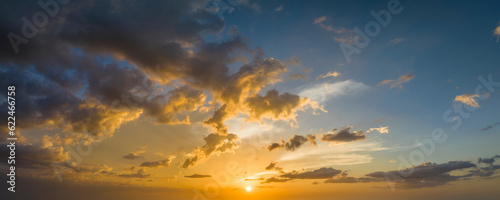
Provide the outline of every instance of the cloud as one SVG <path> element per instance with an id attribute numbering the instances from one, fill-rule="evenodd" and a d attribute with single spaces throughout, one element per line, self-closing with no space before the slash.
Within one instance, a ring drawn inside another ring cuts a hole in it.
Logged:
<path id="1" fill-rule="evenodd" d="M 391 84 L 390 88 L 397 87 L 401 89 L 403 86 L 403 84 L 408 82 L 413 79 L 414 76 L 412 74 L 408 74 L 399 77 L 395 80 L 385 80 L 380 82 L 377 86 L 383 86 L 381 85 Z"/>
<path id="2" fill-rule="evenodd" d="M 400 43 L 404 41 L 406 41 L 406 39 L 404 38 L 395 38 L 389 41 L 390 46 L 391 45 L 395 45 Z"/>
<path id="3" fill-rule="evenodd" d="M 363 131 L 356 131 L 350 132 L 351 127 L 346 127 L 342 129 L 341 129 L 336 132 L 332 133 L 329 133 L 321 135 L 321 139 L 322 141 L 335 143 L 342 142 L 351 142 L 360 140 L 364 140 L 366 137 Z M 335 128 L 332 132 L 337 130 Z"/>
<path id="4" fill-rule="evenodd" d="M 294 179 L 283 178 L 285 179 L 274 177 L 270 177 L 272 178 L 267 178 L 262 182 L 261 183 L 261 184 L 268 183 L 274 183 L 287 182 L 292 180 Z"/>
<path id="5" fill-rule="evenodd" d="M 148 174 L 144 168 L 139 168 L 136 173 L 121 173 L 117 175 L 118 177 L 129 178 L 148 178 L 152 177 L 152 174 Z"/>
<path id="6" fill-rule="evenodd" d="M 64 163 L 70 158 L 68 152 L 65 152 L 63 147 L 54 146 L 48 137 L 43 137 L 39 142 L 32 144 L 28 144 L 16 143 L 16 154 L 15 158 L 16 162 L 16 168 L 23 168 L 40 169 L 51 168 L 52 163 Z M 6 146 L 11 143 L 2 143 L 0 149 L 0 154 L 3 157 L 9 157 L 10 149 Z M 1 162 L 7 162 L 7 158 Z"/>
<path id="7" fill-rule="evenodd" d="M 293 80 L 299 80 L 299 79 L 303 81 L 304 81 L 304 82 L 309 80 L 309 76 L 308 76 L 304 74 L 290 74 L 289 76 L 288 74 L 288 79 Z"/>
<path id="8" fill-rule="evenodd" d="M 347 95 L 354 94 L 367 90 L 369 87 L 362 83 L 352 80 L 345 80 L 347 81 L 330 82 L 312 85 L 304 88 L 298 93 L 300 97 L 301 96 L 306 97 L 314 101 L 321 103 L 333 98 L 340 97 Z"/>
<path id="9" fill-rule="evenodd" d="M 15 102 L 21 105 L 15 113 L 23 116 L 23 123 L 17 126 L 20 130 L 35 129 L 62 130 L 64 135 L 83 134 L 110 137 L 124 124 L 145 117 L 157 123 L 174 125 L 191 123 L 187 114 L 206 107 L 215 111 L 210 118 L 204 120 L 204 124 L 215 129 L 214 134 L 224 139 L 215 144 L 209 143 L 194 149 L 187 164 L 191 166 L 197 161 L 209 157 L 213 152 L 224 153 L 237 147 L 235 135 L 227 133 L 226 120 L 239 114 L 246 114 L 253 120 L 268 118 L 275 120 L 294 120 L 298 110 L 307 108 L 320 109 L 313 101 L 291 94 L 270 90 L 263 96 L 258 94 L 265 88 L 282 80 L 288 68 L 282 61 L 268 57 L 259 47 L 251 48 L 250 42 L 240 35 L 236 27 L 226 27 L 225 21 L 213 10 L 207 8 L 208 1 L 194 1 L 136 2 L 132 4 L 125 2 L 96 1 L 88 2 L 73 2 L 71 6 L 65 6 L 54 21 L 49 24 L 26 44 L 19 44 L 19 53 L 9 49 L 0 57 L 0 84 L 4 89 L 8 85 L 17 85 L 16 94 L 24 97 Z M 6 19 L 15 18 L 21 10 L 27 10 L 39 6 L 35 4 L 6 4 L 2 1 L 0 7 L 10 7 L 9 12 L 1 12 L 0 16 Z M 20 34 L 18 24 L 8 20 L 0 27 L 0 33 L 6 35 L 11 31 Z M 217 41 L 205 40 L 206 35 L 224 35 L 224 40 Z M 240 61 L 245 61 L 236 72 L 230 72 L 229 66 Z M 242 4 L 260 11 L 260 5 L 245 0 Z M 1 46 L 12 47 L 8 39 L 0 41 Z M 1 102 L 0 113 L 7 113 L 7 107 Z M 258 101 L 271 101 L 272 105 Z"/>
<path id="10" fill-rule="evenodd" d="M 295 56 L 292 55 L 290 60 L 286 60 L 282 62 L 287 66 L 299 66 L 301 65 L 301 61 Z"/>
<path id="11" fill-rule="evenodd" d="M 287 173 L 281 174 L 280 177 L 294 179 L 322 179 L 331 178 L 341 173 L 343 171 L 335 169 L 334 169 L 330 167 L 325 167 L 311 171 L 302 172 L 294 171 Z"/>
<path id="12" fill-rule="evenodd" d="M 192 175 L 185 176 L 183 177 L 190 178 L 208 178 L 212 176 L 210 175 L 204 175 L 198 174 L 194 174 Z"/>
<path id="13" fill-rule="evenodd" d="M 294 151 L 300 147 L 304 144 L 309 141 L 311 144 L 316 145 L 316 137 L 313 135 L 307 135 L 306 137 L 299 135 L 294 135 L 293 137 L 289 138 L 289 139 L 286 143 L 283 139 L 281 142 L 282 143 L 273 143 L 266 148 L 270 151 L 271 151 L 277 148 L 283 148 L 288 151 Z"/>
<path id="14" fill-rule="evenodd" d="M 500 24 L 498 27 L 497 26 L 493 32 L 493 35 L 497 36 L 497 43 L 499 41 L 500 35 Z"/>
<path id="15" fill-rule="evenodd" d="M 266 92 L 266 95 L 263 96 L 259 95 L 252 96 L 247 98 L 244 103 L 248 106 L 249 109 L 250 119 L 257 119 L 266 118 L 278 120 L 279 119 L 290 119 L 295 121 L 295 112 L 299 109 L 301 109 L 311 102 L 308 99 L 302 98 L 300 96 L 287 93 L 280 94 L 277 90 L 273 89 Z"/>
<path id="16" fill-rule="evenodd" d="M 283 5 L 281 5 L 275 9 L 274 10 L 274 11 L 279 12 L 283 10 L 283 8 L 284 10 Z"/>
<path id="17" fill-rule="evenodd" d="M 321 78 L 332 77 L 336 77 L 342 74 L 338 73 L 340 72 L 334 71 L 330 71 L 323 75 L 319 75 L 316 79 L 317 80 Z"/>
<path id="18" fill-rule="evenodd" d="M 332 178 L 328 179 L 323 183 L 362 183 L 378 181 L 378 180 L 371 178 L 362 177 L 358 178 L 353 177 L 349 177 L 347 172 L 342 172 L 342 174 L 341 174 L 335 178 Z"/>
<path id="19" fill-rule="evenodd" d="M 232 151 L 238 147 L 237 143 L 238 139 L 237 135 L 233 134 L 228 134 L 224 135 L 216 133 L 212 133 L 204 138 L 205 144 L 204 146 L 195 148 L 191 154 L 191 157 L 186 159 L 182 166 L 184 168 L 188 168 L 195 165 L 197 162 L 214 154 L 218 155 L 228 151 Z"/>
<path id="20" fill-rule="evenodd" d="M 496 160 L 500 158 L 500 155 L 496 155 L 490 158 L 478 158 L 478 166 L 476 169 L 470 170 L 468 175 L 466 176 L 477 176 L 487 178 L 492 176 L 493 175 L 497 174 L 497 173 L 500 169 L 500 165 L 495 165 Z M 484 164 L 487 166 L 482 165 L 480 164 Z"/>
<path id="21" fill-rule="evenodd" d="M 175 158 L 175 156 L 171 156 L 167 159 L 155 161 L 147 161 L 140 164 L 140 167 L 153 168 L 166 167 L 170 166 L 171 161 Z"/>
<path id="22" fill-rule="evenodd" d="M 489 158 L 478 158 L 478 163 L 482 163 L 491 165 L 495 162 L 497 158 L 500 158 L 500 155 L 496 155 L 496 156 Z"/>
<path id="23" fill-rule="evenodd" d="M 384 127 L 380 126 L 379 128 L 371 128 L 366 131 L 366 133 L 373 132 L 371 131 L 376 131 L 382 134 L 383 133 L 389 133 L 389 129 L 388 128 L 390 127 L 386 126 Z"/>
<path id="24" fill-rule="evenodd" d="M 270 170 L 274 169 L 277 163 L 278 162 L 272 162 L 264 169 L 269 170 Z"/>
<path id="25" fill-rule="evenodd" d="M 473 98 L 476 98 L 480 96 L 477 94 L 464 94 L 462 95 L 457 95 L 454 100 L 456 102 L 458 102 L 463 103 L 472 107 L 476 107 L 476 108 L 480 107 L 476 100 Z"/>
<path id="26" fill-rule="evenodd" d="M 459 180 L 462 178 L 467 177 L 467 175 L 463 176 L 455 176 L 448 174 L 453 171 L 476 167 L 477 166 L 469 161 L 450 161 L 450 162 L 441 164 L 431 163 L 426 163 L 403 170 L 383 172 L 376 172 L 370 173 L 365 176 L 372 178 L 388 181 L 394 183 L 396 187 L 407 189 L 429 187 L 434 187 L 446 184 L 450 182 Z"/>
<path id="27" fill-rule="evenodd" d="M 315 19 L 313 24 L 316 24 L 322 28 L 326 30 L 335 34 L 336 35 L 332 38 L 338 43 L 344 43 L 353 44 L 355 39 L 357 38 L 355 30 L 351 30 L 344 27 L 336 28 L 331 25 L 325 25 L 323 22 L 327 21 L 329 19 L 325 16 L 321 16 L 321 17 Z"/>
<path id="28" fill-rule="evenodd" d="M 290 172 L 284 172 L 281 174 L 277 176 L 272 177 L 265 179 L 266 180 L 260 183 L 286 182 L 296 179 L 326 179 L 331 178 L 338 175 L 342 173 L 342 171 L 340 170 L 334 169 L 330 167 L 321 167 L 323 168 L 316 169 L 312 171 L 298 171 L 294 170 Z"/>
<path id="29" fill-rule="evenodd" d="M 139 155 L 145 153 L 145 152 L 146 151 L 142 150 L 137 152 L 132 152 L 122 157 L 125 159 L 131 159 L 131 160 L 139 158 L 143 158 L 143 156 Z"/>
<path id="30" fill-rule="evenodd" d="M 497 122 L 497 123 L 490 125 L 480 130 L 482 131 L 486 131 L 498 125 L 500 125 L 500 122 Z"/>
<path id="31" fill-rule="evenodd" d="M 320 24 L 328 19 L 327 18 L 326 16 L 322 16 L 318 18 L 317 17 L 314 21 L 314 24 Z"/>
<path id="32" fill-rule="evenodd" d="M 279 162 L 272 162 L 264 169 L 267 170 L 273 170 L 280 171 L 280 173 L 283 169 L 282 168 L 277 166 L 277 163 Z"/>

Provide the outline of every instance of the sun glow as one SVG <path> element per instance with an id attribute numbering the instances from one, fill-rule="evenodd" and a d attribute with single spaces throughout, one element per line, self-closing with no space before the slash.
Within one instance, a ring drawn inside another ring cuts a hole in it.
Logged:
<path id="1" fill-rule="evenodd" d="M 246 191 L 248 192 L 252 191 L 252 187 L 246 187 Z"/>

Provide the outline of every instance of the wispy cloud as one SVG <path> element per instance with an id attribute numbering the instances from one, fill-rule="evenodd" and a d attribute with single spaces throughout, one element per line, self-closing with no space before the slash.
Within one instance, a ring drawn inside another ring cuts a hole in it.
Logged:
<path id="1" fill-rule="evenodd" d="M 498 125 L 500 125 L 500 122 L 497 122 L 497 123 L 490 125 L 480 130 L 482 131 L 486 131 Z"/>
<path id="2" fill-rule="evenodd" d="M 302 89 L 299 93 L 300 96 L 306 97 L 318 102 L 324 102 L 332 98 L 339 97 L 364 91 L 370 88 L 363 83 L 352 80 L 347 80 L 345 81 L 334 82 L 324 83 L 319 83 Z"/>
<path id="3" fill-rule="evenodd" d="M 283 10 L 284 9 L 283 5 L 280 5 L 280 6 L 274 9 L 274 11 L 279 12 Z"/>
<path id="4" fill-rule="evenodd" d="M 321 24 L 322 22 L 327 20 L 327 17 L 326 16 L 322 16 L 320 17 L 319 17 L 314 20 L 314 24 Z"/>
<path id="5" fill-rule="evenodd" d="M 392 88 L 396 87 L 401 89 L 404 86 L 402 85 L 410 81 L 414 78 L 414 75 L 410 74 L 405 75 L 401 76 L 394 80 L 385 80 L 380 82 L 377 86 L 388 85 L 386 84 L 391 84 L 390 88 L 392 89 Z"/>
<path id="6" fill-rule="evenodd" d="M 406 39 L 404 38 L 395 38 L 389 41 L 390 46 L 391 45 L 395 45 L 400 43 L 404 41 L 406 41 Z"/>
<path id="7" fill-rule="evenodd" d="M 341 75 L 339 72 L 335 71 L 329 71 L 331 72 L 326 72 L 328 73 L 320 75 L 315 79 L 317 80 L 321 78 L 332 77 L 336 77 Z"/>

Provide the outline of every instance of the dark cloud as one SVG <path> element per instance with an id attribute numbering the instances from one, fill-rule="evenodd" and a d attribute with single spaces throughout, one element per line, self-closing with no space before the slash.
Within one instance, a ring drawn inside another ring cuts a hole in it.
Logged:
<path id="1" fill-rule="evenodd" d="M 277 148 L 281 147 L 282 146 L 278 143 L 273 143 L 266 148 L 270 151 L 271 151 Z"/>
<path id="2" fill-rule="evenodd" d="M 478 163 L 483 163 L 491 165 L 494 163 L 497 158 L 500 158 L 500 155 L 496 155 L 496 156 L 489 158 L 478 158 Z"/>
<path id="3" fill-rule="evenodd" d="M 63 147 L 54 147 L 51 141 L 47 137 L 43 137 L 41 141 L 36 143 L 32 144 L 15 143 L 15 152 L 16 150 L 15 160 L 16 168 L 21 168 L 44 169 L 51 168 L 52 163 L 63 164 L 70 158 L 69 153 L 64 151 Z M 1 143 L 0 150 L 0 155 L 4 158 L 9 157 L 10 149 L 7 145 L 11 145 L 11 143 Z M 7 159 L 0 161 L 7 163 Z"/>
<path id="4" fill-rule="evenodd" d="M 272 162 L 264 169 L 269 170 L 275 170 L 281 172 L 283 172 L 283 168 L 277 166 L 277 162 Z"/>
<path id="5" fill-rule="evenodd" d="M 277 163 L 278 162 L 272 162 L 264 169 L 268 170 L 272 170 L 276 167 Z"/>
<path id="6" fill-rule="evenodd" d="M 350 132 L 351 127 L 346 127 L 342 129 L 341 129 L 336 132 L 333 132 L 337 130 L 335 129 L 332 130 L 333 133 L 324 134 L 321 136 L 321 140 L 327 142 L 351 142 L 360 140 L 364 140 L 366 136 L 365 136 L 363 131 L 356 131 Z"/>
<path id="7" fill-rule="evenodd" d="M 171 165 L 170 164 L 173 158 L 174 158 L 173 156 L 167 159 L 156 161 L 148 161 L 141 163 L 140 167 L 155 168 L 163 167 L 167 167 Z"/>
<path id="8" fill-rule="evenodd" d="M 258 94 L 262 89 L 281 80 L 286 71 L 286 64 L 273 58 L 267 58 L 260 48 L 251 48 L 250 41 L 240 35 L 235 27 L 226 28 L 224 20 L 212 9 L 207 8 L 208 0 L 168 1 L 157 2 L 139 1 L 72 1 L 65 5 L 60 5 L 60 10 L 26 43 L 18 44 L 19 52 L 13 50 L 7 36 L 0 41 L 0 45 L 5 48 L 0 59 L 0 86 L 4 88 L 9 85 L 16 85 L 16 94 L 23 97 L 16 101 L 16 114 L 24 121 L 17 127 L 21 130 L 42 128 L 47 129 L 60 129 L 67 133 L 85 134 L 110 137 L 123 124 L 137 119 L 141 116 L 152 118 L 156 123 L 173 124 L 190 124 L 190 119 L 182 114 L 186 112 L 195 112 L 206 104 L 206 96 L 211 95 L 213 103 L 210 108 L 217 108 L 212 117 L 203 122 L 215 128 L 217 132 L 205 137 L 206 144 L 193 150 L 194 157 L 188 158 L 182 167 L 189 167 L 215 153 L 223 153 L 237 147 L 237 135 L 228 133 L 223 121 L 240 113 L 248 114 L 250 119 L 269 118 L 275 120 L 295 120 L 296 111 L 308 107 L 319 109 L 317 105 L 297 95 L 270 90 L 263 96 Z M 0 26 L 0 34 L 7 35 L 11 32 L 24 37 L 21 30 L 23 16 L 30 16 L 41 8 L 31 1 L 2 2 L 0 16 L 5 21 Z M 230 73 L 228 65 L 238 61 L 244 63 L 236 72 Z M 211 34 L 223 35 L 224 40 L 208 41 L 203 38 Z M 7 112 L 5 102 L 0 102 L 0 110 L 2 117 Z M 301 63 L 295 57 L 292 63 Z"/>
<path id="9" fill-rule="evenodd" d="M 500 155 L 496 155 L 490 158 L 478 158 L 478 167 L 475 169 L 469 171 L 469 176 L 470 176 L 491 177 L 492 175 L 497 174 L 498 170 L 500 170 L 500 165 L 496 165 L 494 164 L 496 160 L 496 159 L 500 158 Z"/>
<path id="10" fill-rule="evenodd" d="M 500 122 L 496 122 L 498 123 L 495 123 L 486 127 L 480 130 L 482 131 L 486 131 L 498 125 L 500 125 Z"/>
<path id="11" fill-rule="evenodd" d="M 346 172 L 342 172 L 340 175 L 335 178 L 331 178 L 326 180 L 325 183 L 361 183 L 377 181 L 376 179 L 364 177 L 357 178 L 348 176 L 348 173 Z"/>
<path id="12" fill-rule="evenodd" d="M 294 151 L 309 141 L 311 144 L 316 145 L 316 137 L 313 135 L 307 135 L 306 137 L 299 135 L 294 135 L 293 137 L 289 138 L 290 139 L 286 142 L 282 140 L 281 143 L 273 143 L 266 148 L 270 151 L 271 151 L 277 148 L 283 148 L 288 151 Z"/>
<path id="13" fill-rule="evenodd" d="M 131 160 L 135 159 L 142 158 L 144 157 L 140 155 L 146 151 L 139 151 L 137 152 L 132 152 L 122 157 L 125 159 L 129 159 Z"/>
<path id="14" fill-rule="evenodd" d="M 212 176 L 210 175 L 206 175 L 198 174 L 194 174 L 192 175 L 185 176 L 183 177 L 190 178 L 208 178 Z"/>
<path id="15" fill-rule="evenodd" d="M 370 173 L 365 176 L 372 178 L 389 181 L 394 183 L 396 187 L 411 189 L 412 188 L 433 187 L 443 185 L 453 181 L 460 180 L 461 178 L 468 177 L 468 175 L 460 176 L 453 176 L 448 173 L 457 170 L 461 170 L 469 168 L 473 168 L 477 166 L 469 161 L 450 161 L 450 162 L 441 164 L 431 163 L 426 163 L 403 170 L 396 171 L 382 172 L 376 172 Z"/>
<path id="16" fill-rule="evenodd" d="M 286 173 L 280 175 L 280 177 L 286 178 L 297 179 L 322 179 L 331 178 L 335 176 L 340 174 L 342 171 L 340 170 L 334 169 L 330 167 L 327 168 L 325 167 L 311 171 L 300 172 L 298 171 L 294 171 Z"/>
<path id="17" fill-rule="evenodd" d="M 265 179 L 266 180 L 260 183 L 286 182 L 296 179 L 326 179 L 334 177 L 342 173 L 342 171 L 340 170 L 334 169 L 330 167 L 325 167 L 311 171 L 298 171 L 294 170 L 290 172 L 281 172 L 281 174 L 277 176 L 272 177 Z"/>
<path id="18" fill-rule="evenodd" d="M 205 158 L 210 156 L 213 154 L 219 154 L 227 151 L 231 151 L 238 147 L 236 142 L 238 141 L 237 135 L 233 134 L 228 134 L 224 135 L 213 133 L 204 138 L 205 145 L 201 147 L 197 147 L 193 152 L 194 156 L 190 158 L 186 159 L 182 166 L 183 168 L 187 168 L 195 165 L 201 158 Z"/>
<path id="19" fill-rule="evenodd" d="M 262 182 L 260 183 L 278 183 L 287 182 L 292 180 L 294 179 L 284 178 L 270 177 L 272 178 L 267 178 Z"/>

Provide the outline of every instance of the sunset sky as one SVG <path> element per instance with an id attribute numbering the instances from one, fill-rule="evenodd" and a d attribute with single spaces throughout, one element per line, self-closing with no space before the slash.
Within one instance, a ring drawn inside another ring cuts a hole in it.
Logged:
<path id="1" fill-rule="evenodd" d="M 322 1 L 193 0 L 185 1 L 85 1 L 67 0 L 15 1 L 0 1 L 1 56 L 0 61 L 0 114 L 5 122 L 8 116 L 7 86 L 15 86 L 16 146 L 16 193 L 8 192 L 7 176 L 2 175 L 1 199 L 148 199 L 197 200 L 270 199 L 275 200 L 378 199 L 383 200 L 412 199 L 499 199 L 500 167 L 500 1 L 426 1 L 422 0 Z M 0 167 L 3 175 L 9 173 L 8 126 L 1 126 Z"/>

